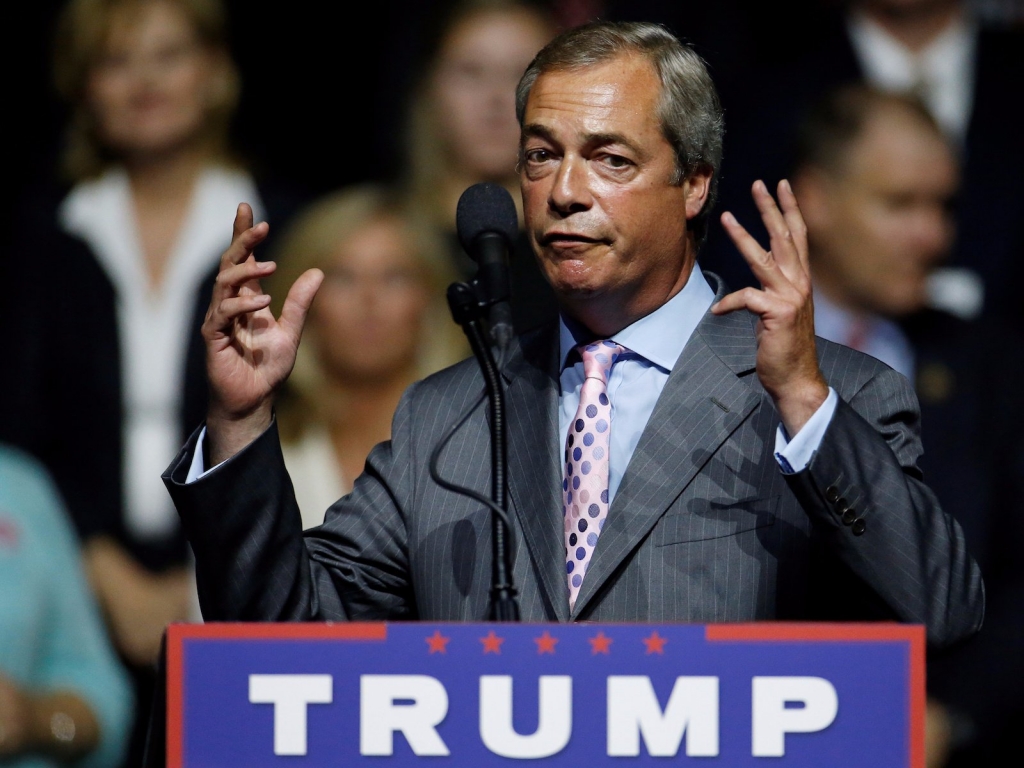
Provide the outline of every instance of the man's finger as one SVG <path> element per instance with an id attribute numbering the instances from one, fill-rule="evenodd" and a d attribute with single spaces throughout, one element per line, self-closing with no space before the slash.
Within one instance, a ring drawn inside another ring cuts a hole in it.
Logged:
<path id="1" fill-rule="evenodd" d="M 788 221 L 777 205 L 763 181 L 757 180 L 752 187 L 752 195 L 770 238 L 771 252 L 777 262 L 784 270 L 799 263 L 799 254 Z"/>
<path id="2" fill-rule="evenodd" d="M 783 216 L 763 181 L 757 179 L 752 186 L 751 191 L 755 204 L 770 236 L 775 237 L 784 235 L 787 230 L 786 222 Z"/>
<path id="3" fill-rule="evenodd" d="M 245 261 L 253 252 L 254 248 L 264 240 L 269 232 L 269 225 L 265 222 L 261 222 L 255 225 L 235 232 L 232 241 L 227 250 L 223 253 L 220 264 L 222 268 Z M 236 226 L 239 221 L 239 216 L 236 216 Z M 247 219 L 251 221 L 251 214 Z"/>
<path id="4" fill-rule="evenodd" d="M 727 295 L 711 307 L 713 314 L 720 315 L 742 309 L 746 309 L 759 315 L 763 314 L 769 310 L 771 301 L 764 291 L 752 287 L 748 287 Z"/>
<path id="5" fill-rule="evenodd" d="M 324 273 L 320 270 L 315 268 L 306 271 L 297 279 L 290 289 L 284 303 L 279 321 L 281 327 L 298 339 L 301 335 L 307 313 L 324 278 Z"/>
<path id="6" fill-rule="evenodd" d="M 246 230 L 252 228 L 254 221 L 253 213 L 251 207 L 248 203 L 242 202 L 237 207 L 233 225 L 233 241 Z"/>
<path id="7" fill-rule="evenodd" d="M 203 329 L 206 334 L 226 333 L 232 323 L 241 316 L 264 309 L 270 305 L 270 296 L 264 293 L 258 294 L 248 294 L 244 296 L 234 296 L 215 303 L 207 316 Z"/>
<path id="8" fill-rule="evenodd" d="M 735 218 L 730 212 L 724 212 L 720 218 L 723 226 L 761 284 L 766 287 L 779 287 L 780 280 L 786 280 L 771 253 L 765 251 L 758 242 Z"/>
<path id="9" fill-rule="evenodd" d="M 207 322 L 211 325 L 211 330 L 223 331 L 235 320 L 240 317 L 260 310 L 269 306 L 271 298 L 268 294 L 253 294 L 228 298 L 218 303 Z"/>
<path id="10" fill-rule="evenodd" d="M 276 263 L 271 261 L 260 262 L 253 259 L 248 259 L 240 264 L 234 264 L 220 271 L 215 280 L 213 296 L 214 301 L 221 301 L 237 294 L 245 287 L 251 288 L 253 293 L 262 293 L 259 287 L 258 280 L 271 274 L 276 270 Z"/>
<path id="11" fill-rule="evenodd" d="M 796 197 L 788 180 L 784 179 L 779 182 L 778 189 L 779 203 L 788 228 L 792 236 L 794 245 L 802 265 L 809 275 L 809 251 L 807 235 L 807 228 Z"/>
<path id="12" fill-rule="evenodd" d="M 228 251 L 230 263 L 240 263 L 251 257 L 256 246 L 263 242 L 269 233 L 269 225 L 265 222 L 261 222 L 242 232 L 232 244 Z"/>

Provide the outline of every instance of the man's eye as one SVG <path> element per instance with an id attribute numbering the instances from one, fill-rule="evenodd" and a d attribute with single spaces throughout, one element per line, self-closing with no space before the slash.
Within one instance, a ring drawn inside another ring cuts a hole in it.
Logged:
<path id="1" fill-rule="evenodd" d="M 534 149 L 526 151 L 525 156 L 528 163 L 543 163 L 550 159 L 551 154 L 548 150 L 542 149 Z"/>
<path id="2" fill-rule="evenodd" d="M 618 169 L 627 167 L 632 164 L 627 158 L 616 155 L 604 155 L 602 158 L 603 162 L 610 167 Z"/>

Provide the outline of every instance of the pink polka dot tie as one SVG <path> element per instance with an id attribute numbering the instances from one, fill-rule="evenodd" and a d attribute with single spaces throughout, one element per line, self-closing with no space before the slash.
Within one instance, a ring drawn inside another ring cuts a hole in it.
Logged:
<path id="1" fill-rule="evenodd" d="M 563 489 L 566 560 L 570 610 L 574 607 L 609 508 L 609 444 L 611 408 L 607 393 L 608 376 L 612 366 L 626 349 L 609 341 L 600 341 L 578 347 L 582 357 L 585 379 L 580 392 L 580 403 L 566 439 Z"/>

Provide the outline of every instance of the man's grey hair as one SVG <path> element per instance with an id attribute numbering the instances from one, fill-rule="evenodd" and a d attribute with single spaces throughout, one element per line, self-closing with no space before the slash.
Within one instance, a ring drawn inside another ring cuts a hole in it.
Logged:
<path id="1" fill-rule="evenodd" d="M 519 82 L 516 93 L 517 118 L 522 128 L 528 95 L 540 75 L 553 71 L 576 70 L 606 62 L 620 55 L 633 53 L 644 56 L 656 70 L 662 86 L 659 114 L 664 134 L 675 151 L 676 171 L 672 183 L 680 184 L 698 169 L 710 169 L 712 173 L 708 197 L 701 212 L 688 223 L 698 245 L 706 238 L 709 217 L 716 198 L 724 129 L 724 120 L 717 92 L 702 58 L 660 25 L 644 22 L 613 22 L 599 21 L 568 30 L 554 39 L 536 55 Z"/>

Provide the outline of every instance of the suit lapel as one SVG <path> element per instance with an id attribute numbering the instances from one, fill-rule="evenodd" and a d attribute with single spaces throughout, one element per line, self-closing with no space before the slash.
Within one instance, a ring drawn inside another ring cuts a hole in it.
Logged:
<path id="1" fill-rule="evenodd" d="M 568 621 L 568 590 L 565 573 L 564 527 L 561 494 L 562 472 L 557 447 L 558 417 L 557 332 L 550 330 L 536 334 L 523 345 L 522 353 L 513 355 L 503 371 L 507 384 L 506 399 L 509 477 L 509 492 L 527 547 L 540 578 L 541 587 L 559 620 Z"/>
<path id="2" fill-rule="evenodd" d="M 756 407 L 761 396 L 750 384 L 750 375 L 756 360 L 756 343 L 749 314 L 741 312 L 718 317 L 708 313 L 694 332 L 671 373 L 628 466 L 609 513 L 571 618 L 579 616 L 613 573 L 641 541 L 722 444 Z"/>

